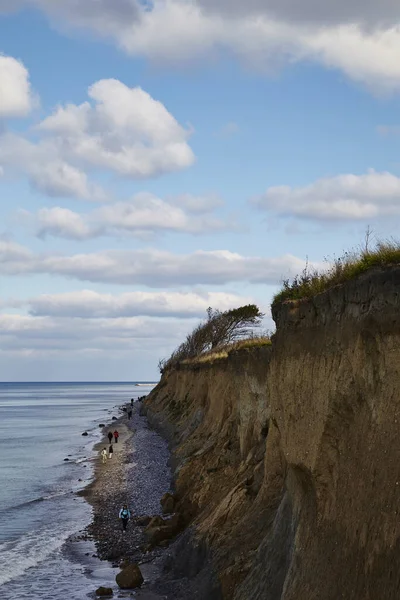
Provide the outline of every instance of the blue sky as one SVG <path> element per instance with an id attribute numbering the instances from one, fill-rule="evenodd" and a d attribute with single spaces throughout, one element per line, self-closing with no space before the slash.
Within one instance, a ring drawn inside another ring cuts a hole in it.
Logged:
<path id="1" fill-rule="evenodd" d="M 303 0 L 300 13 L 295 2 L 272 0 L 228 3 L 224 0 L 155 0 L 146 7 L 136 0 L 85 0 L 22 0 L 11 12 L 9 0 L 0 0 L 0 329 L 1 343 L 0 380 L 128 380 L 157 378 L 157 359 L 168 355 L 210 306 L 225 309 L 255 300 L 266 313 L 265 328 L 272 328 L 268 304 L 283 279 L 301 270 L 306 261 L 317 264 L 360 243 L 368 225 L 379 238 L 397 235 L 400 210 L 399 111 L 400 67 L 400 26 L 394 0 L 384 0 L 378 10 L 366 9 L 359 0 L 341 1 L 315 14 L 311 0 Z"/>

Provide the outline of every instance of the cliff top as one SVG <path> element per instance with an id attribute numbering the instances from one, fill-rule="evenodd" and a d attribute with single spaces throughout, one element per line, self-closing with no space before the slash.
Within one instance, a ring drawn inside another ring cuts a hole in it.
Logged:
<path id="1" fill-rule="evenodd" d="M 326 272 L 310 271 L 307 266 L 301 275 L 296 276 L 293 281 L 285 280 L 281 291 L 277 293 L 273 299 L 272 306 L 291 300 L 298 300 L 313 297 L 320 293 L 353 279 L 372 268 L 400 264 L 400 242 L 392 241 L 386 242 L 378 242 L 373 251 L 366 248 L 358 251 L 348 252 L 339 258 L 335 258 L 331 267 Z"/>
<path id="2" fill-rule="evenodd" d="M 270 346 L 272 343 L 271 338 L 264 336 L 254 337 L 243 339 L 231 344 L 210 351 L 193 358 L 182 360 L 180 364 L 185 365 L 191 365 L 211 363 L 216 361 L 225 359 L 235 352 L 241 351 L 243 350 L 266 346 Z"/>

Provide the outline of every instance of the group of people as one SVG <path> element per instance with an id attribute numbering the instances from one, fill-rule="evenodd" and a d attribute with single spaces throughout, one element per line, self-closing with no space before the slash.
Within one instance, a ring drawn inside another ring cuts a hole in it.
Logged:
<path id="1" fill-rule="evenodd" d="M 115 443 L 118 443 L 119 434 L 118 430 L 116 430 L 112 433 L 110 430 L 108 434 L 109 444 L 109 446 L 108 453 L 107 452 L 107 448 L 105 446 L 101 452 L 102 460 L 103 464 L 107 462 L 107 455 L 108 454 L 108 458 L 111 459 L 113 455 L 113 450 L 112 439 L 114 436 Z"/>
<path id="2" fill-rule="evenodd" d="M 110 460 L 113 455 L 113 449 L 112 440 L 114 436 L 115 443 L 118 443 L 119 433 L 117 429 L 113 432 L 109 431 L 107 436 L 109 440 L 109 447 L 108 452 L 105 446 L 101 452 L 102 460 L 103 464 L 107 462 L 107 455 Z M 127 525 L 131 517 L 130 511 L 127 505 L 125 503 L 119 512 L 119 519 L 121 519 L 123 532 L 126 533 Z M 134 400 L 132 397 L 129 408 L 127 411 L 128 419 L 130 420 L 132 416 L 132 409 Z"/>

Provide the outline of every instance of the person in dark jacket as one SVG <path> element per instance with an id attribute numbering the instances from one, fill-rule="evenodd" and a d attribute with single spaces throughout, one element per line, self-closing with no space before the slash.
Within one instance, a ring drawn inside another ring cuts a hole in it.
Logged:
<path id="1" fill-rule="evenodd" d="M 109 459 L 111 459 L 113 455 L 113 448 L 112 444 L 110 444 L 109 449 Z"/>
<path id="2" fill-rule="evenodd" d="M 113 438 L 113 434 L 110 430 L 108 434 L 109 443 L 111 444 L 112 438 Z"/>
<path id="3" fill-rule="evenodd" d="M 121 519 L 123 528 L 123 532 L 125 532 L 127 527 L 128 522 L 131 516 L 130 512 L 127 505 L 125 504 L 124 504 L 119 513 L 119 518 Z"/>
<path id="4" fill-rule="evenodd" d="M 133 407 L 134 400 L 132 397 L 131 402 L 131 407 Z"/>
<path id="5" fill-rule="evenodd" d="M 114 437 L 115 443 L 118 443 L 119 433 L 116 429 L 114 432 Z"/>

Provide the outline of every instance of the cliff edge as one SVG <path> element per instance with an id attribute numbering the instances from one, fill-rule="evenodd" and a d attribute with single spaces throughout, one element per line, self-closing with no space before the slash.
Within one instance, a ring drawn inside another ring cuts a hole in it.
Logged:
<path id="1" fill-rule="evenodd" d="M 249 348 L 210 363 L 185 365 L 166 372 L 143 406 L 151 422 L 166 434 L 173 450 L 178 511 L 183 515 L 187 528 L 171 549 L 171 577 L 184 576 L 193 582 L 193 597 L 206 599 L 259 600 L 397 600 L 400 596 L 400 284 L 400 266 L 370 270 L 359 277 L 309 299 L 287 302 L 272 307 L 277 328 L 272 347 Z"/>

